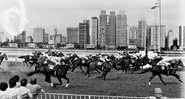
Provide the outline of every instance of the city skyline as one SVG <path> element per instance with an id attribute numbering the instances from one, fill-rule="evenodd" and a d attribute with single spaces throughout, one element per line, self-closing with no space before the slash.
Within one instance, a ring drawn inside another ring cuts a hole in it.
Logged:
<path id="1" fill-rule="evenodd" d="M 59 33 L 66 35 L 66 27 L 73 27 L 78 26 L 78 23 L 83 20 L 89 20 L 92 18 L 90 17 L 98 16 L 100 11 L 102 10 L 111 11 L 115 11 L 117 14 L 119 10 L 123 10 L 126 11 L 126 15 L 128 16 L 128 25 L 135 26 L 137 26 L 137 22 L 144 17 L 149 25 L 153 25 L 155 17 L 154 16 L 154 10 L 149 9 L 154 5 L 157 0 L 123 0 L 111 0 L 107 1 L 103 0 L 78 0 L 74 2 L 74 1 L 70 0 L 66 1 L 60 0 L 27 0 L 25 1 L 24 1 L 26 13 L 26 20 L 27 18 L 29 24 L 25 25 L 25 29 L 30 33 L 30 29 L 32 29 L 36 27 L 42 27 L 46 28 L 46 31 L 53 32 L 53 28 L 56 27 L 59 29 Z M 166 25 L 168 29 L 177 29 L 180 24 L 184 24 L 179 20 L 182 20 L 180 12 L 182 11 L 182 7 L 181 2 L 182 4 L 183 0 L 162 0 L 162 24 Z M 0 12 L 1 12 L 7 7 L 3 6 L 2 5 Z M 2 4 L 11 2 L 12 0 L 8 0 L 10 1 L 3 1 Z M 173 31 L 178 33 L 178 30 Z M 3 27 L 0 27 L 1 31 Z M 17 1 L 19 0 L 14 0 L 14 2 Z M 19 4 L 16 5 L 19 6 Z"/>

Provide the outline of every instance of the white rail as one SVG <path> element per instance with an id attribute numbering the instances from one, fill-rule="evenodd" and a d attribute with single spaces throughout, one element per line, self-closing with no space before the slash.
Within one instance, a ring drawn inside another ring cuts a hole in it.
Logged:
<path id="1" fill-rule="evenodd" d="M 88 95 L 74 94 L 67 94 L 53 93 L 44 93 L 46 94 L 41 94 L 36 98 L 39 99 L 149 99 L 149 97 L 135 97 L 121 96 L 112 96 L 98 95 Z"/>

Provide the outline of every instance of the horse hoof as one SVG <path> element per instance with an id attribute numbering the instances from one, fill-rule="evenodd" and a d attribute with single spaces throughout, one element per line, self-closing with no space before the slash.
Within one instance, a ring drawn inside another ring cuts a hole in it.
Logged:
<path id="1" fill-rule="evenodd" d="M 151 85 L 151 82 L 149 82 L 148 85 Z"/>
<path id="2" fill-rule="evenodd" d="M 69 86 L 69 83 L 65 85 L 66 88 L 70 87 Z"/>
<path id="3" fill-rule="evenodd" d="M 56 86 L 52 83 L 50 83 L 51 88 L 52 87 L 54 87 Z"/>

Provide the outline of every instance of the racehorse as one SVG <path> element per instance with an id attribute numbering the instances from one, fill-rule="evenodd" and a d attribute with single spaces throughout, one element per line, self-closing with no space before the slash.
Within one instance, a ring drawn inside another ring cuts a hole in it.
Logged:
<path id="1" fill-rule="evenodd" d="M 25 63 L 27 67 L 32 68 L 33 65 L 37 64 L 38 56 L 34 55 L 35 56 L 31 55 L 25 55 L 17 57 L 25 60 L 22 62 Z M 30 63 L 30 67 L 29 65 Z"/>
<path id="2" fill-rule="evenodd" d="M 88 56 L 86 57 L 88 58 L 76 56 L 72 62 L 73 63 L 72 70 L 71 69 L 72 73 L 79 65 L 81 71 L 84 73 L 86 72 L 82 69 L 82 66 L 87 68 L 89 65 L 89 63 L 95 60 L 98 60 L 98 57 L 96 56 L 92 56 L 91 54 Z M 98 72 L 99 72 L 99 71 L 98 70 Z"/>
<path id="3" fill-rule="evenodd" d="M 100 60 L 93 60 L 95 61 L 91 61 L 88 65 L 85 75 L 89 75 L 86 77 L 90 77 L 90 71 L 96 70 L 99 74 L 101 72 L 99 70 L 103 71 L 102 70 L 102 65 L 104 62 Z"/>
<path id="4" fill-rule="evenodd" d="M 55 69 L 50 69 L 49 66 L 50 63 L 48 62 L 52 62 L 46 59 L 43 63 L 38 63 L 35 67 L 35 71 L 31 72 L 25 75 L 30 76 L 31 76 L 35 74 L 40 73 L 44 75 L 45 75 L 45 81 L 49 83 L 50 83 L 51 86 L 54 87 L 57 85 L 62 85 L 62 81 L 61 78 L 63 78 L 67 80 L 66 88 L 67 87 L 69 86 L 69 78 L 67 78 L 66 74 L 68 73 L 66 72 L 70 70 L 70 65 L 58 65 L 53 68 Z M 52 83 L 51 82 L 51 76 L 56 77 L 58 79 L 59 83 L 60 84 Z"/>
<path id="5" fill-rule="evenodd" d="M 135 59 L 135 62 L 133 63 L 134 65 L 134 69 L 132 71 L 133 74 L 135 70 L 136 71 L 140 69 L 140 65 L 141 66 L 143 70 L 143 66 L 147 64 L 155 65 L 164 58 L 160 57 L 155 57 L 154 59 L 150 59 L 146 56 L 142 58 L 137 57 L 139 58 Z"/>
<path id="6" fill-rule="evenodd" d="M 116 68 L 115 68 L 112 62 L 111 61 L 107 61 L 103 63 L 102 66 L 102 70 L 101 71 L 103 72 L 102 75 L 97 77 L 98 78 L 103 78 L 105 81 L 105 79 L 107 75 L 111 70 L 113 68 L 118 69 Z"/>
<path id="7" fill-rule="evenodd" d="M 0 58 L 0 66 L 1 64 L 4 59 L 7 60 L 8 60 L 8 58 L 6 54 L 7 53 L 5 53 L 1 55 Z"/>
<path id="8" fill-rule="evenodd" d="M 151 72 L 152 74 L 152 75 L 149 79 L 149 85 L 151 85 L 151 83 L 152 79 L 156 76 L 158 76 L 163 84 L 166 85 L 166 84 L 163 80 L 161 75 L 169 76 L 173 76 L 179 80 L 180 82 L 184 82 L 180 79 L 180 77 L 177 73 L 176 75 L 176 71 L 181 67 L 181 69 L 184 68 L 184 65 L 181 59 L 174 59 L 170 61 L 172 62 L 173 60 L 173 63 L 169 63 L 171 64 L 169 65 L 170 66 L 168 67 L 162 65 L 148 64 L 144 66 L 143 67 L 144 70 L 139 74 L 142 74 L 147 72 Z M 169 67 L 171 67 L 173 68 L 170 69 Z"/>
<path id="9" fill-rule="evenodd" d="M 82 65 L 84 67 L 88 67 L 88 66 L 90 62 L 91 61 L 87 59 L 82 57 L 81 58 L 79 57 L 75 57 L 77 58 L 73 60 L 72 63 L 73 63 L 72 70 L 71 69 L 72 73 L 79 65 L 81 71 L 84 73 L 85 73 L 83 69 L 82 70 Z"/>
<path id="10" fill-rule="evenodd" d="M 97 77 L 98 78 L 103 78 L 105 81 L 105 79 L 107 75 L 111 70 L 111 69 L 115 68 L 117 70 L 119 69 L 115 66 L 117 65 L 115 61 L 114 62 L 115 58 L 112 54 L 112 56 L 110 56 L 106 59 L 104 60 L 106 61 L 97 60 L 99 59 L 91 61 L 88 66 L 86 73 L 86 75 L 87 73 L 89 78 L 90 76 L 90 71 L 95 70 L 100 73 L 99 70 L 102 72 L 102 75 Z"/>

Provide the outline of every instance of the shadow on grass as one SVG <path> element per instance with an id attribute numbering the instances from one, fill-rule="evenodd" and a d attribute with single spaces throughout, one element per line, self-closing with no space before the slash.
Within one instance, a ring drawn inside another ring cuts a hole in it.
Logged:
<path id="1" fill-rule="evenodd" d="M 175 85 L 182 84 L 180 82 L 164 82 L 168 85 Z M 152 82 L 152 84 L 163 85 L 165 85 L 161 82 Z"/>

